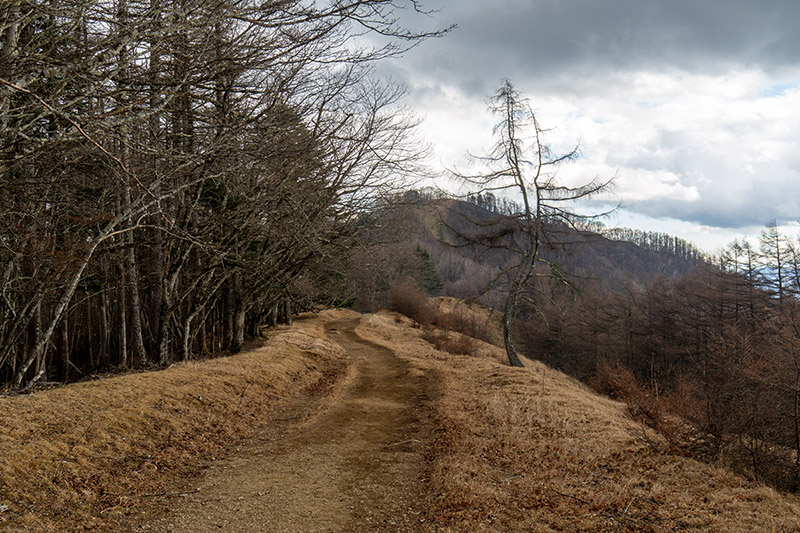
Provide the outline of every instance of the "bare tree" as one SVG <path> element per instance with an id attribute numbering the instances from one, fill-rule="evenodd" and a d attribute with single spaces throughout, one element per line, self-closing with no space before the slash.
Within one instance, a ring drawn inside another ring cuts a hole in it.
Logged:
<path id="1" fill-rule="evenodd" d="M 781 304 L 787 291 L 787 269 L 788 257 L 791 253 L 788 247 L 791 241 L 786 236 L 781 234 L 777 226 L 777 222 L 773 220 L 761 233 L 759 237 L 761 267 L 760 272 L 760 281 L 764 287 L 775 292 Z"/>
<path id="2" fill-rule="evenodd" d="M 526 288 L 541 263 L 540 250 L 543 242 L 553 237 L 553 231 L 558 223 L 572 227 L 577 219 L 583 218 L 573 211 L 575 201 L 588 198 L 605 190 L 610 186 L 610 181 L 593 180 L 586 185 L 574 187 L 563 184 L 558 179 L 557 169 L 563 163 L 573 160 L 578 154 L 578 146 L 562 154 L 554 154 L 544 140 L 547 130 L 541 126 L 527 99 L 518 92 L 509 80 L 505 80 L 491 99 L 490 110 L 499 119 L 494 128 L 495 144 L 487 154 L 475 158 L 487 168 L 485 172 L 477 174 L 454 173 L 456 177 L 470 186 L 472 194 L 501 192 L 512 196 L 519 202 L 519 211 L 511 215 L 501 215 L 486 223 L 476 233 L 461 236 L 466 244 L 506 249 L 514 254 L 515 261 L 504 273 L 507 278 L 503 325 L 504 344 L 511 366 L 523 366 L 515 347 L 514 324 Z M 528 303 L 536 305 L 531 298 Z"/>

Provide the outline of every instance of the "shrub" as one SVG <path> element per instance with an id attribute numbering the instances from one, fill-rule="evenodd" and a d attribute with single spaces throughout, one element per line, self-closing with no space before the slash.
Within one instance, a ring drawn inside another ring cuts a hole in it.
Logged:
<path id="1" fill-rule="evenodd" d="M 676 393 L 668 394 L 660 393 L 657 387 L 645 385 L 634 375 L 632 371 L 617 360 L 602 359 L 598 362 L 594 385 L 598 391 L 619 399 L 626 403 L 629 411 L 634 418 L 646 424 L 657 431 L 669 444 L 674 452 L 686 451 L 691 439 L 687 433 L 689 429 L 688 425 L 678 417 L 674 415 L 677 405 L 682 403 L 686 400 Z"/>
<path id="2" fill-rule="evenodd" d="M 424 294 L 417 283 L 411 278 L 407 277 L 398 281 L 390 288 L 388 300 L 388 309 L 400 313 L 414 320 L 427 329 L 422 337 L 440 350 L 455 354 L 474 355 L 477 347 L 475 339 L 491 342 L 491 331 L 489 325 L 474 314 L 460 310 L 449 312 L 439 310 L 435 304 Z"/>
<path id="3" fill-rule="evenodd" d="M 434 305 L 430 302 L 428 298 L 421 290 L 416 282 L 411 278 L 406 277 L 396 282 L 390 289 L 388 297 L 388 309 L 400 313 L 414 320 L 424 326 L 428 326 L 434 323 L 437 312 Z"/>

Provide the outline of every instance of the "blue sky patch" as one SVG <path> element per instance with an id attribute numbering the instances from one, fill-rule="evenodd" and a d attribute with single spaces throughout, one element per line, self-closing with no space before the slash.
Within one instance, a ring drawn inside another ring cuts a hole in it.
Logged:
<path id="1" fill-rule="evenodd" d="M 760 92 L 760 96 L 766 98 L 773 98 L 781 96 L 790 90 L 795 89 L 799 87 L 798 83 L 792 82 L 790 83 L 779 83 L 771 86 L 765 89 Z"/>

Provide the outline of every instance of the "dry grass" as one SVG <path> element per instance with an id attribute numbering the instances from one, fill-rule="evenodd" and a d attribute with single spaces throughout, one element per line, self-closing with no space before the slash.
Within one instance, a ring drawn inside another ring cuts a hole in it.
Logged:
<path id="1" fill-rule="evenodd" d="M 426 444 L 434 502 L 427 521 L 435 531 L 800 531 L 800 501 L 719 468 L 669 454 L 661 437 L 630 419 L 625 405 L 594 394 L 574 380 L 535 362 L 526 361 L 527 369 L 514 369 L 498 362 L 506 360 L 500 348 L 475 340 L 476 357 L 443 353 L 421 338 L 425 332 L 397 314 L 383 313 L 366 317 L 357 332 L 366 339 L 390 347 L 412 364 L 412 372 L 426 378 L 435 426 L 432 441 Z M 225 359 L 180 365 L 168 370 L 74 385 L 30 396 L 0 399 L 3 418 L 0 427 L 0 507 L 0 531 L 73 531 L 82 529 L 111 530 L 151 496 L 174 490 L 178 479 L 196 474 L 212 457 L 226 453 L 288 397 L 346 376 L 341 348 L 322 339 L 326 322 L 350 316 L 346 311 L 327 312 L 278 331 L 262 349 Z"/>
<path id="2" fill-rule="evenodd" d="M 0 474 L 0 531 L 70 531 L 84 528 L 114 530 L 114 524 L 148 498 L 173 489 L 178 478 L 190 479 L 206 462 L 230 449 L 247 436 L 274 407 L 302 390 L 332 380 L 344 371 L 343 352 L 339 346 L 323 340 L 324 322 L 347 316 L 347 312 L 328 312 L 275 331 L 266 345 L 253 351 L 222 359 L 181 364 L 163 371 L 129 375 L 72 385 L 30 396 L 0 398 L 0 448 L 2 455 Z"/>
<path id="3" fill-rule="evenodd" d="M 477 344 L 477 340 L 469 336 L 455 332 L 451 332 L 446 330 L 430 328 L 424 331 L 422 338 L 429 342 L 438 350 L 460 355 L 475 355 Z"/>
<path id="4" fill-rule="evenodd" d="M 494 356 L 477 357 L 459 356 L 437 351 L 396 315 L 382 313 L 367 318 L 357 332 L 367 339 L 390 347 L 427 377 L 437 426 L 435 440 L 429 444 L 431 483 L 437 500 L 429 515 L 436 531 L 664 531 L 683 530 L 733 532 L 744 531 L 800 531 L 800 501 L 716 467 L 669 454 L 665 443 L 653 432 L 632 421 L 624 404 L 596 395 L 576 381 L 537 362 L 526 361 L 527 369 L 516 369 L 497 363 L 504 358 L 500 350 L 485 344 L 481 348 L 494 351 Z"/>

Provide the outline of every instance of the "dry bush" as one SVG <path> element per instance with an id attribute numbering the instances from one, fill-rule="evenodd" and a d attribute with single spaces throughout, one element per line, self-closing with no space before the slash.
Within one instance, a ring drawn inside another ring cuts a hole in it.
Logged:
<path id="1" fill-rule="evenodd" d="M 388 297 L 388 308 L 393 311 L 400 313 L 414 320 L 420 324 L 426 326 L 430 325 L 434 322 L 436 314 L 436 309 L 429 299 L 421 290 L 416 281 L 411 278 L 407 277 L 394 283 L 390 289 Z"/>
<path id="2" fill-rule="evenodd" d="M 475 355 L 477 345 L 476 341 L 471 337 L 466 335 L 439 329 L 427 328 L 421 337 L 431 343 L 436 349 L 458 355 Z"/>
<path id="3" fill-rule="evenodd" d="M 448 305 L 442 305 L 445 299 L 437 299 L 438 303 L 426 296 L 412 278 L 405 278 L 395 283 L 390 290 L 388 304 L 390 310 L 403 314 L 425 327 L 424 338 L 441 350 L 456 354 L 474 355 L 476 350 L 475 339 L 491 343 L 496 341 L 497 336 L 487 318 L 483 318 L 479 312 L 469 308 L 459 308 L 460 301 L 452 299 L 457 303 L 448 302 Z"/>
<path id="4" fill-rule="evenodd" d="M 463 309 L 459 309 L 449 312 L 439 309 L 435 316 L 434 325 L 448 331 L 456 331 L 464 335 L 487 342 L 492 342 L 494 338 L 489 324 L 475 313 Z"/>
<path id="5" fill-rule="evenodd" d="M 689 456 L 723 466 L 754 480 L 766 482 L 781 489 L 795 491 L 797 486 L 796 453 L 791 447 L 777 443 L 765 429 L 770 426 L 769 421 L 777 402 L 767 402 L 747 393 L 747 386 L 740 383 L 726 389 L 720 384 L 711 395 L 697 379 L 679 378 L 674 390 L 665 393 L 658 390 L 655 385 L 648 386 L 636 378 L 630 369 L 618 361 L 601 360 L 598 364 L 593 386 L 625 402 L 633 418 L 656 430 L 669 446 L 671 452 Z M 714 404 L 721 398 L 725 409 Z M 738 404 L 730 399 L 741 399 Z"/>
<path id="6" fill-rule="evenodd" d="M 431 321 L 423 334 L 423 338 L 432 344 L 439 350 L 460 355 L 477 355 L 478 341 L 493 341 L 492 331 L 488 323 L 472 310 L 454 307 L 452 311 L 441 305 L 435 306 L 430 300 L 427 305 L 433 310 Z"/>
<path id="7" fill-rule="evenodd" d="M 595 379 L 599 390 L 603 391 L 626 402 L 635 418 L 645 418 L 649 425 L 658 425 L 662 417 L 658 395 L 641 384 L 630 370 L 620 362 L 616 360 L 603 359 L 598 362 Z"/>
<path id="8" fill-rule="evenodd" d="M 617 360 L 600 359 L 593 381 L 594 388 L 625 402 L 632 417 L 659 432 L 670 446 L 672 451 L 684 453 L 696 445 L 697 440 L 689 424 L 675 415 L 677 406 L 686 400 L 676 393 L 664 394 L 654 387 L 647 387 L 637 379 L 630 369 Z"/>

